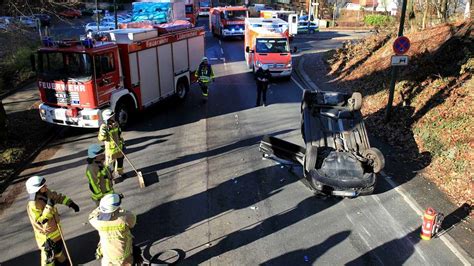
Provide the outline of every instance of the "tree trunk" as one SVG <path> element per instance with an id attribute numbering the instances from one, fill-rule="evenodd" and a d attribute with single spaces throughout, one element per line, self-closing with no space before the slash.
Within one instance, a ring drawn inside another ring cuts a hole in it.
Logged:
<path id="1" fill-rule="evenodd" d="M 427 15 L 428 17 L 429 8 L 429 4 L 428 0 L 425 0 L 424 7 L 423 17 L 422 24 L 422 30 L 426 29 Z"/>
<path id="2" fill-rule="evenodd" d="M 3 103 L 0 99 L 0 143 L 4 143 L 7 139 L 8 132 L 7 125 L 7 117 L 6 112 L 3 105 Z"/>
<path id="3" fill-rule="evenodd" d="M 440 6 L 442 18 L 442 22 L 447 22 L 448 16 L 448 0 L 441 0 L 441 8 Z"/>

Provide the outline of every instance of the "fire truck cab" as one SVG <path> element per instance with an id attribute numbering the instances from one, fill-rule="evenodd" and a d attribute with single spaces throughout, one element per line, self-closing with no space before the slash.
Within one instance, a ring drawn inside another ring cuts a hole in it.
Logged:
<path id="1" fill-rule="evenodd" d="M 280 19 L 247 18 L 245 22 L 245 40 L 244 49 L 247 66 L 254 72 L 263 65 L 267 65 L 271 73 L 272 77 L 284 77 L 288 79 L 291 78 L 292 68 L 292 61 L 289 43 L 288 23 Z"/>
<path id="2" fill-rule="evenodd" d="M 126 125 L 130 115 L 135 111 L 142 110 L 163 99 L 175 95 L 180 99 L 184 99 L 194 78 L 193 72 L 197 69 L 204 52 L 204 28 L 192 28 L 163 34 L 159 34 L 157 29 L 145 29 L 130 28 L 109 31 L 111 41 L 104 42 L 87 39 L 82 41 L 56 42 L 49 40 L 44 41 L 45 47 L 39 48 L 37 64 L 38 85 L 42 102 L 39 107 L 40 115 L 43 120 L 50 123 L 77 127 L 98 128 L 102 122 L 102 111 L 106 108 L 113 109 L 120 124 Z"/>
<path id="3" fill-rule="evenodd" d="M 209 16 L 211 7 L 211 3 L 210 0 L 198 0 L 198 6 L 199 4 L 198 11 L 198 16 Z"/>
<path id="4" fill-rule="evenodd" d="M 218 36 L 222 38 L 234 36 L 244 37 L 245 20 L 248 16 L 248 9 L 243 6 L 228 6 L 226 7 L 220 7 L 212 8 L 210 13 L 209 26 L 211 31 L 214 36 Z"/>

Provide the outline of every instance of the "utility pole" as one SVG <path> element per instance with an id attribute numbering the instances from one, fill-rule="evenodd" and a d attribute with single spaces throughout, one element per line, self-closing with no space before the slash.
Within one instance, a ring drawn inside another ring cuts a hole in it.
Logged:
<path id="1" fill-rule="evenodd" d="M 95 12 L 96 16 L 97 29 L 98 33 L 100 29 L 99 28 L 99 24 L 100 20 L 99 20 L 98 5 L 98 0 L 95 0 L 95 4 L 96 8 Z"/>
<path id="2" fill-rule="evenodd" d="M 115 25 L 115 29 L 119 28 L 118 27 L 118 23 L 117 12 L 117 7 L 116 0 L 113 0 L 114 10 L 114 15 Z"/>
<path id="3" fill-rule="evenodd" d="M 392 66 L 391 71 L 391 81 L 389 91 L 389 97 L 385 115 L 385 122 L 389 122 L 390 121 L 392 105 L 393 103 L 394 94 L 396 81 L 398 71 L 398 67 L 396 66 Z M 399 37 L 403 36 L 404 24 L 407 5 L 407 0 L 403 0 L 399 27 L 398 36 Z"/>

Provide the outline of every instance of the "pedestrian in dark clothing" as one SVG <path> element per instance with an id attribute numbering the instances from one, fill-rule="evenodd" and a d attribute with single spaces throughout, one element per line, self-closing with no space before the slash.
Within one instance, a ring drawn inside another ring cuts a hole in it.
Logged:
<path id="1" fill-rule="evenodd" d="M 271 74 L 269 70 L 267 65 L 261 65 L 256 72 L 257 93 L 257 98 L 256 107 L 260 106 L 261 97 L 263 101 L 263 106 L 267 106 L 266 99 L 266 94 L 270 78 L 271 78 Z"/>

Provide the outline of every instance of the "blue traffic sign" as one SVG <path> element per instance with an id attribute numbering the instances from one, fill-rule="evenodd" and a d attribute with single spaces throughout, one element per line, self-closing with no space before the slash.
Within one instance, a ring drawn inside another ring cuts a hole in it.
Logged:
<path id="1" fill-rule="evenodd" d="M 410 41 L 407 37 L 403 36 L 399 36 L 394 42 L 393 47 L 394 52 L 398 55 L 400 55 L 404 54 L 409 50 L 410 46 Z"/>

